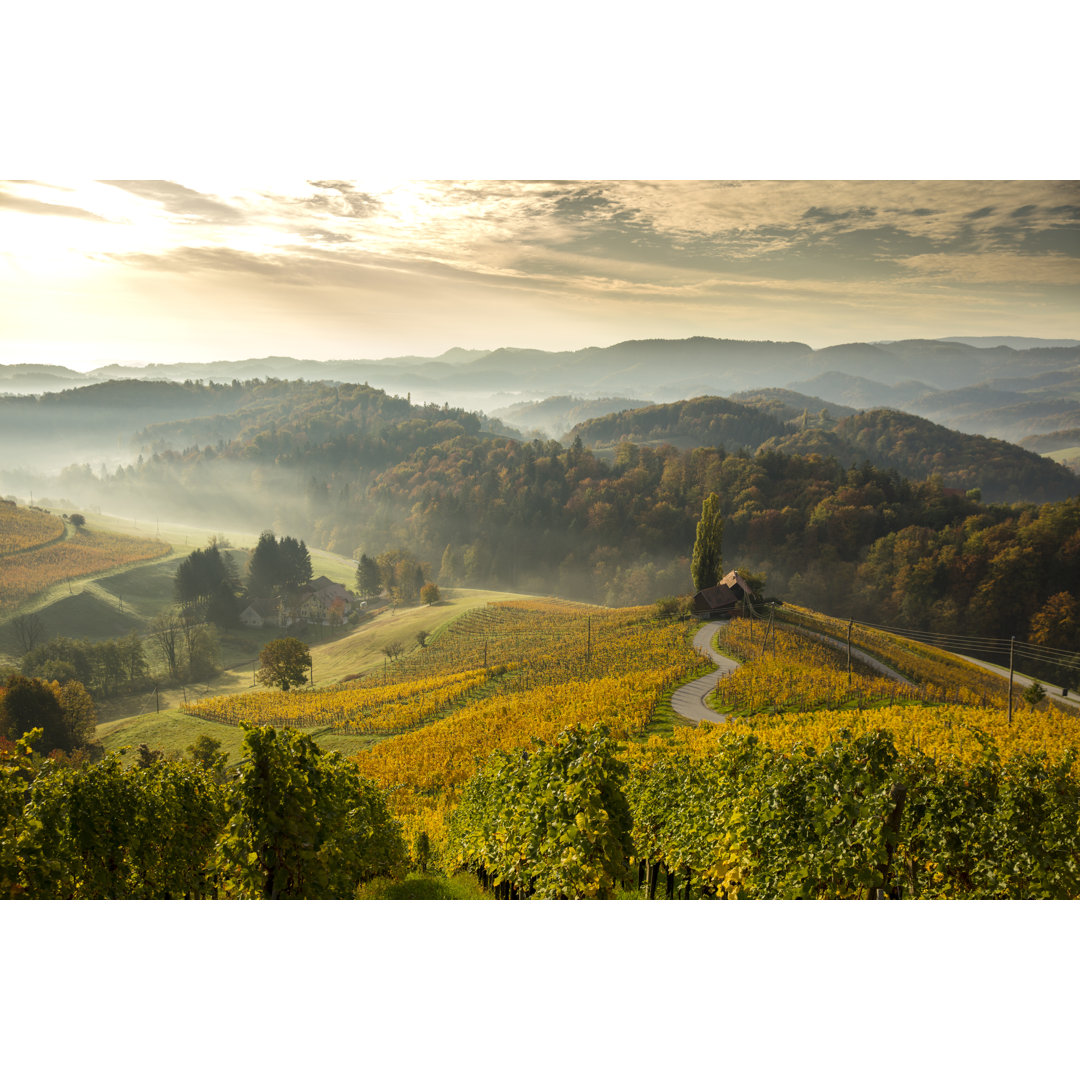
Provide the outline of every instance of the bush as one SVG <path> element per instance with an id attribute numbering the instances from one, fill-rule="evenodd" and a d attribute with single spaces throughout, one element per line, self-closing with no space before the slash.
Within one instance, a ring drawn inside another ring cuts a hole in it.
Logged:
<path id="1" fill-rule="evenodd" d="M 1023 694 L 1023 700 L 1030 705 L 1035 706 L 1046 697 L 1046 692 L 1044 687 L 1037 680 L 1032 682 L 1030 686 L 1026 688 Z"/>
<path id="2" fill-rule="evenodd" d="M 692 597 L 686 596 L 673 596 L 657 599 L 654 604 L 655 611 L 658 617 L 668 618 L 685 617 L 692 609 Z"/>

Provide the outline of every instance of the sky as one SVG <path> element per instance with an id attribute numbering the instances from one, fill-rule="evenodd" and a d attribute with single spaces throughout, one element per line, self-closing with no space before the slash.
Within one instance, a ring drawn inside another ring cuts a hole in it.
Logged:
<path id="1" fill-rule="evenodd" d="M 841 342 L 963 335 L 1080 337 L 1080 183 L 1073 181 L 975 181 L 443 180 L 352 179 L 225 180 L 206 175 L 174 174 L 168 180 L 72 181 L 55 178 L 0 182 L 0 363 L 55 363 L 86 371 L 100 364 L 232 360 L 271 355 L 334 359 L 440 354 L 451 347 L 572 349 L 636 338 L 705 336 L 802 341 L 816 348 Z"/>

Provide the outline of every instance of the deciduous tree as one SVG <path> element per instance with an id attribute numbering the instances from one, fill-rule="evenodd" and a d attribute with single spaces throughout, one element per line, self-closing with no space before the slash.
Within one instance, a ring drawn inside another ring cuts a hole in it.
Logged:
<path id="1" fill-rule="evenodd" d="M 262 650 L 259 657 L 260 667 L 257 673 L 257 679 L 262 683 L 278 687 L 284 691 L 308 682 L 308 673 L 311 662 L 311 656 L 308 647 L 297 638 L 288 637 L 272 640 Z"/>

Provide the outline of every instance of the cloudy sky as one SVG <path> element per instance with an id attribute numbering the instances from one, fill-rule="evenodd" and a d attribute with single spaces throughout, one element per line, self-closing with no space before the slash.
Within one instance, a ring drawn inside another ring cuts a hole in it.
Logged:
<path id="1" fill-rule="evenodd" d="M 641 337 L 707 336 L 805 341 L 815 347 L 849 341 L 958 335 L 1080 336 L 1080 183 L 1056 181 L 775 182 L 521 181 L 403 182 L 373 179 L 226 184 L 209 176 L 162 181 L 0 182 L 0 363 L 47 362 L 85 369 L 101 364 L 239 359 L 272 354 L 325 359 L 438 354 L 453 346 L 575 348 Z"/>

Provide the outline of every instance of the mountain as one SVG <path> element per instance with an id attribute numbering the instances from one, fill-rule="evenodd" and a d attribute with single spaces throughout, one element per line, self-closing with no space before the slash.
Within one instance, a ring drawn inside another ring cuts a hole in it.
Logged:
<path id="1" fill-rule="evenodd" d="M 970 345 L 979 348 L 992 348 L 1000 346 L 1004 346 L 1017 350 L 1045 347 L 1071 347 L 1080 346 L 1080 340 L 1074 339 L 1051 339 L 1008 336 L 1001 337 L 946 337 L 939 340 Z"/>
<path id="2" fill-rule="evenodd" d="M 971 433 L 1012 439 L 1077 425 L 1080 402 L 1080 347 L 1066 339 L 922 339 L 833 345 L 815 350 L 801 342 L 747 341 L 699 336 L 685 339 L 632 339 L 609 346 L 560 351 L 507 347 L 485 350 L 453 348 L 436 357 L 411 356 L 323 361 L 276 356 L 207 364 L 151 364 L 141 369 L 109 364 L 85 375 L 37 364 L 34 372 L 8 374 L 12 391 L 53 389 L 52 377 L 71 386 L 117 379 L 245 381 L 253 379 L 301 379 L 377 386 L 394 395 L 492 413 L 518 403 L 558 397 L 625 398 L 635 401 L 680 401 L 742 393 L 765 387 L 784 388 L 853 408 L 896 407 Z"/>
<path id="3" fill-rule="evenodd" d="M 491 417 L 505 422 L 524 432 L 539 432 L 553 438 L 561 437 L 578 423 L 589 418 L 606 415 L 621 410 L 642 408 L 654 404 L 648 401 L 617 397 L 610 397 L 589 399 L 570 396 L 557 396 L 538 401 L 521 402 L 492 412 Z"/>
<path id="4" fill-rule="evenodd" d="M 96 381 L 94 378 L 69 368 L 57 365 L 35 364 L 10 364 L 0 366 L 0 395 L 15 394 L 19 395 L 38 394 L 83 385 Z"/>
<path id="5" fill-rule="evenodd" d="M 794 390 L 774 387 L 758 390 L 737 392 L 731 395 L 731 400 L 766 411 L 783 421 L 799 420 L 803 415 L 819 417 L 823 410 L 832 419 L 853 414 L 858 409 L 818 397 L 805 395 Z"/>
<path id="6" fill-rule="evenodd" d="M 979 488 L 987 502 L 1045 502 L 1070 498 L 1080 493 L 1080 479 L 1059 464 L 1006 441 L 957 432 L 917 416 L 883 408 L 857 413 L 839 420 L 831 431 L 796 432 L 768 441 L 759 448 L 800 455 L 818 453 L 836 458 L 842 465 L 851 466 L 866 462 L 883 469 L 896 469 L 901 475 L 921 480 L 936 474 L 944 486 L 964 490 Z"/>
<path id="7" fill-rule="evenodd" d="M 565 443 L 577 438 L 594 451 L 609 451 L 625 441 L 653 447 L 667 444 L 683 450 L 722 445 L 726 450 L 777 451 L 790 455 L 819 455 L 849 467 L 868 462 L 881 469 L 895 469 L 901 476 L 921 481 L 937 475 L 944 486 L 964 491 L 979 488 L 987 501 L 1052 501 L 1080 494 L 1080 482 L 1074 474 L 1056 463 L 1006 441 L 957 432 L 918 416 L 890 409 L 848 411 L 842 416 L 830 415 L 826 402 L 823 415 L 800 410 L 798 417 L 783 419 L 763 408 L 716 397 L 701 398 L 621 412 L 581 422 L 564 438 Z"/>
<path id="8" fill-rule="evenodd" d="M 697 446 L 723 446 L 730 451 L 740 448 L 754 449 L 770 438 L 782 437 L 787 430 L 782 422 L 766 411 L 719 397 L 701 397 L 690 400 L 624 411 L 584 421 L 573 428 L 563 440 L 568 443 L 579 437 L 584 445 L 596 450 L 609 449 L 624 440 L 651 446 L 670 445 L 687 450 Z"/>
<path id="9" fill-rule="evenodd" d="M 1058 450 L 1069 449 L 1080 446 L 1080 427 L 1057 431 L 1024 439 L 1021 445 L 1030 450 L 1042 454 Z"/>
<path id="10" fill-rule="evenodd" d="M 905 407 L 937 388 L 926 383 L 913 381 L 891 385 L 844 371 L 830 370 L 805 381 L 790 383 L 788 389 L 845 405 L 855 410 L 876 407 Z"/>

